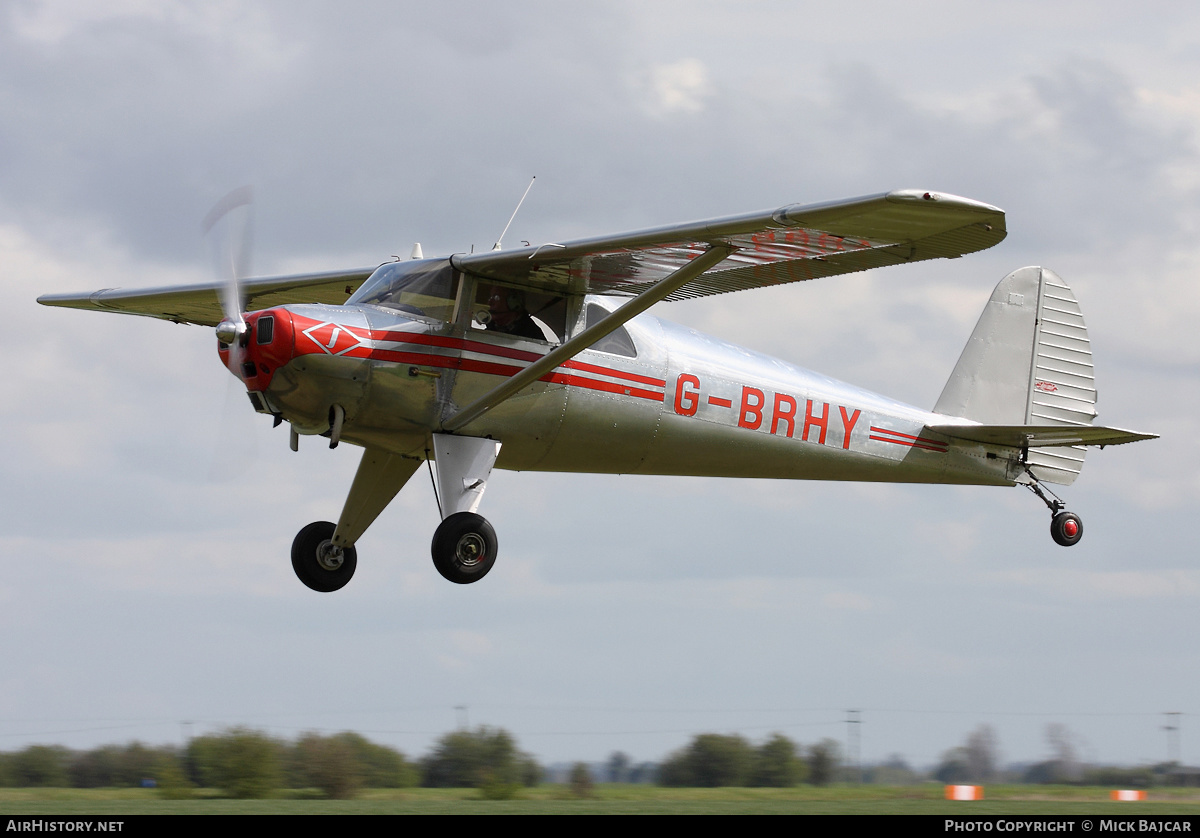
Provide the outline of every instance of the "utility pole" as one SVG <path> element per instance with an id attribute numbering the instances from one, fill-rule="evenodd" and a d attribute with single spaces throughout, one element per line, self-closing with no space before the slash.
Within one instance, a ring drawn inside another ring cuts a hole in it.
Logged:
<path id="1" fill-rule="evenodd" d="M 1175 711 L 1162 714 L 1167 717 L 1166 723 L 1162 729 L 1167 733 L 1168 757 L 1168 762 L 1181 766 L 1180 731 L 1180 712 Z"/>
<path id="2" fill-rule="evenodd" d="M 458 728 L 461 730 L 467 730 L 469 726 L 468 715 L 468 709 L 467 705 L 456 705 L 454 709 L 456 710 L 458 723 Z"/>
<path id="3" fill-rule="evenodd" d="M 861 745 L 860 732 L 862 723 L 860 710 L 852 709 L 847 711 L 846 721 L 847 727 L 847 758 L 855 768 L 857 772 L 857 780 L 859 784 L 863 784 L 863 774 L 860 749 Z"/>

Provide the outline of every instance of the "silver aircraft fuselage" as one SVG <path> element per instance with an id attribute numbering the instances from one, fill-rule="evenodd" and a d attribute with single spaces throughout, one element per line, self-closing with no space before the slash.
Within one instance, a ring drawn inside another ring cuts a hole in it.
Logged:
<path id="1" fill-rule="evenodd" d="M 1021 470 L 1019 449 L 953 439 L 927 430 L 928 425 L 975 424 L 923 410 L 643 313 L 628 322 L 625 349 L 612 352 L 587 349 L 472 422 L 471 434 L 503 443 L 495 466 L 513 470 L 835 480 L 1013 485 Z M 424 318 L 370 305 L 287 305 L 247 315 L 252 331 L 243 377 L 257 409 L 286 419 L 302 434 L 328 433 L 334 403 L 346 411 L 340 439 L 368 447 L 426 459 L 443 420 L 549 352 L 551 343 Z M 259 324 L 265 316 L 273 319 L 266 342 Z M 613 306 L 611 298 L 588 297 L 586 303 Z"/>

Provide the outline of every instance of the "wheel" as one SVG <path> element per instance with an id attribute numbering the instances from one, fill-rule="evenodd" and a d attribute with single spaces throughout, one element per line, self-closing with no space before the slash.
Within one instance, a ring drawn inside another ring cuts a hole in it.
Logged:
<path id="1" fill-rule="evenodd" d="M 1062 546 L 1071 546 L 1077 543 L 1082 537 L 1083 528 L 1081 519 L 1072 512 L 1060 512 L 1053 517 L 1051 524 L 1051 534 L 1055 542 Z"/>
<path id="2" fill-rule="evenodd" d="M 356 551 L 353 546 L 337 550 L 331 542 L 336 526 L 329 522 L 314 522 L 300 530 L 293 542 L 291 553 L 293 568 L 298 578 L 310 589 L 320 592 L 333 592 L 343 587 L 351 580 L 356 568 Z"/>
<path id="3" fill-rule="evenodd" d="M 497 556 L 498 544 L 494 530 L 489 522 L 480 515 L 469 512 L 457 512 L 442 521 L 435 532 L 432 543 L 432 554 L 435 567 L 443 577 L 458 584 L 468 584 L 479 580 L 491 570 Z"/>

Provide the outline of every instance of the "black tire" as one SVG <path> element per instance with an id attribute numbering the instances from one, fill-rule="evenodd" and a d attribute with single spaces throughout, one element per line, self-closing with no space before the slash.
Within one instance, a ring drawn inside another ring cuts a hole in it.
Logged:
<path id="1" fill-rule="evenodd" d="M 469 512 L 458 512 L 447 517 L 436 529 L 432 543 L 432 555 L 435 566 L 440 574 L 449 581 L 459 584 L 469 584 L 477 581 L 487 574 L 495 563 L 498 549 L 498 544 L 495 532 L 490 523 L 480 515 Z"/>
<path id="2" fill-rule="evenodd" d="M 356 568 L 356 551 L 353 546 L 342 549 L 339 565 L 330 568 L 330 562 L 322 563 L 319 558 L 319 550 L 331 540 L 336 528 L 335 524 L 328 522 L 314 522 L 301 529 L 293 541 L 291 553 L 293 569 L 301 582 L 314 591 L 323 592 L 333 592 L 343 587 L 351 580 Z"/>
<path id="3" fill-rule="evenodd" d="M 1051 535 L 1055 542 L 1062 546 L 1072 546 L 1080 541 L 1083 533 L 1083 527 L 1081 519 L 1072 512 L 1060 512 L 1053 517 L 1051 525 Z"/>

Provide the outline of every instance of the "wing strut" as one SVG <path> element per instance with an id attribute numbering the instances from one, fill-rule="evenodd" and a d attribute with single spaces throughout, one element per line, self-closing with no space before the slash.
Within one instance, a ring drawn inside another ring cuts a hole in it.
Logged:
<path id="1" fill-rule="evenodd" d="M 721 262 L 738 248 L 726 244 L 715 244 L 708 248 L 704 253 L 668 275 L 603 319 L 567 341 L 442 422 L 443 429 L 447 431 L 458 430 L 563 363 L 594 344 L 704 272 Z"/>

